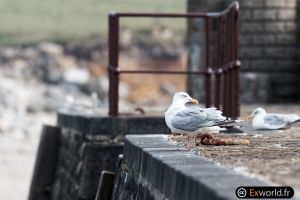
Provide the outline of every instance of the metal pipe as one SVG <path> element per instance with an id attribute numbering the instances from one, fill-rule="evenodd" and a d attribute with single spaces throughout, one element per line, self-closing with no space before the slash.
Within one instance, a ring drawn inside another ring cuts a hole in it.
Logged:
<path id="1" fill-rule="evenodd" d="M 202 75 L 206 74 L 206 71 L 184 71 L 168 70 L 123 70 L 119 69 L 115 72 L 122 74 L 120 73 L 127 74 L 135 74 L 133 73 L 140 74 L 175 74 L 173 75 L 180 74 L 191 74 Z M 109 70 L 111 70 L 110 68 Z M 213 71 L 212 73 L 214 73 Z"/>
<path id="2" fill-rule="evenodd" d="M 220 109 L 221 103 L 221 92 L 222 94 L 221 86 L 221 82 L 222 70 L 221 65 L 222 67 L 223 53 L 223 42 L 222 38 L 223 34 L 223 20 L 222 16 L 218 18 L 217 25 L 217 61 L 216 66 L 217 64 L 217 69 L 215 75 L 216 79 L 215 84 L 215 107 L 219 109 Z"/>
<path id="3" fill-rule="evenodd" d="M 232 9 L 228 14 L 228 22 L 229 22 L 228 26 L 229 26 L 228 36 L 229 42 L 228 40 L 229 45 L 228 46 L 229 50 L 228 71 L 228 91 L 229 89 L 228 96 L 228 117 L 229 115 L 232 119 L 233 113 L 233 108 L 234 110 L 233 104 L 234 86 L 233 66 L 232 64 L 233 60 L 233 53 L 234 55 L 233 48 L 234 50 L 233 45 L 234 42 L 233 37 L 233 26 L 232 28 L 233 23 L 232 16 L 233 16 Z"/>
<path id="4" fill-rule="evenodd" d="M 207 107 L 211 107 L 211 80 L 212 72 L 210 60 L 210 38 L 211 24 L 211 20 L 208 16 L 206 19 L 205 37 L 206 41 L 206 65 L 205 82 L 205 86 L 206 96 L 205 105 Z"/>
<path id="5" fill-rule="evenodd" d="M 119 17 L 157 17 L 176 18 L 207 18 L 205 17 L 217 18 L 217 17 L 225 15 L 238 5 L 238 2 L 236 1 L 232 3 L 231 4 L 228 8 L 223 11 L 219 12 L 212 12 L 204 13 L 206 12 L 188 13 L 135 13 L 127 12 L 117 13 L 115 14 Z"/>
<path id="6" fill-rule="evenodd" d="M 122 17 L 135 17 L 133 18 L 142 17 L 152 17 L 169 18 L 205 18 L 209 16 L 211 14 L 207 13 L 172 13 L 136 13 L 124 12 L 122 13 L 117 13 L 117 16 Z"/>
<path id="7" fill-rule="evenodd" d="M 108 70 L 109 76 L 109 115 L 112 116 L 117 116 L 118 114 L 118 102 L 119 78 L 119 74 L 117 70 L 118 66 L 119 43 L 119 19 L 117 15 L 113 13 L 112 12 L 109 16 L 109 33 L 108 37 L 109 45 L 109 61 L 108 68 L 111 69 L 115 69 L 114 71 L 112 70 Z"/>
<path id="8" fill-rule="evenodd" d="M 239 116 L 240 112 L 239 108 L 240 104 L 239 87 L 239 75 L 240 71 L 239 52 L 238 31 L 239 7 L 237 2 L 233 2 L 229 8 L 221 12 L 213 13 L 187 13 L 183 14 L 177 13 L 111 13 L 109 16 L 109 62 L 108 66 L 109 82 L 109 115 L 114 116 L 118 116 L 118 103 L 119 77 L 120 73 L 125 73 L 130 74 L 134 73 L 147 74 L 196 74 L 205 76 L 205 82 L 206 96 L 205 103 L 208 108 L 212 105 L 211 77 L 214 73 L 216 77 L 215 87 L 215 106 L 219 109 L 222 101 L 222 108 L 225 116 L 236 118 Z M 206 24 L 205 28 L 206 46 L 206 66 L 204 71 L 192 71 L 144 70 L 126 70 L 118 69 L 119 45 L 119 17 L 161 17 L 180 18 L 178 17 L 192 18 L 196 17 L 205 19 Z M 211 51 L 210 47 L 211 35 L 211 19 L 216 17 L 218 21 L 217 44 L 217 69 L 213 72 L 211 65 Z M 225 44 L 223 35 L 225 35 Z"/>
<path id="9" fill-rule="evenodd" d="M 229 43 L 230 45 L 229 38 L 229 25 L 228 14 L 227 14 L 223 17 L 226 17 L 225 25 L 226 29 L 224 32 L 225 32 L 225 37 L 226 39 L 224 57 L 224 63 L 223 68 L 224 74 L 223 83 L 224 81 L 223 90 L 223 109 L 224 115 L 229 117 L 229 105 L 228 107 L 229 99 L 229 87 L 230 89 L 229 80 L 229 54 L 230 48 Z"/>
<path id="10" fill-rule="evenodd" d="M 239 5 L 237 4 L 235 4 L 234 11 L 234 31 L 235 39 L 234 37 L 235 45 L 234 43 L 235 56 L 234 58 L 236 62 L 235 63 L 233 66 L 234 70 L 234 75 L 235 83 L 234 87 L 235 87 L 234 106 L 235 109 L 233 110 L 235 111 L 233 116 L 234 118 L 238 118 L 240 115 L 240 82 L 239 77 L 241 64 L 239 60 L 238 61 L 239 57 Z"/>

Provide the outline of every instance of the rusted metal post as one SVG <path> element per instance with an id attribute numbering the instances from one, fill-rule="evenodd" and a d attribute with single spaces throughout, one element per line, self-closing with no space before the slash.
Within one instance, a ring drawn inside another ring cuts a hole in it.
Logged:
<path id="1" fill-rule="evenodd" d="M 109 40 L 109 63 L 108 67 L 109 79 L 109 115 L 112 116 L 117 116 L 118 114 L 118 102 L 119 78 L 118 65 L 119 43 L 119 18 L 116 13 L 111 13 L 109 16 L 109 36 L 108 34 Z"/>
<path id="2" fill-rule="evenodd" d="M 162 74 L 197 74 L 205 76 L 205 82 L 206 96 L 205 103 L 206 107 L 210 107 L 212 104 L 212 74 L 215 74 L 216 78 L 214 95 L 215 99 L 214 105 L 218 108 L 222 107 L 224 115 L 228 117 L 237 118 L 240 112 L 239 107 L 240 103 L 239 102 L 239 73 L 240 63 L 238 59 L 239 55 L 238 30 L 238 13 L 239 11 L 238 2 L 233 2 L 229 8 L 221 12 L 213 13 L 186 13 L 182 14 L 178 13 L 111 13 L 109 16 L 109 63 L 108 67 L 109 81 L 109 116 L 118 116 L 118 102 L 119 76 L 121 73 Z M 206 65 L 204 70 L 200 71 L 179 71 L 157 70 L 118 70 L 119 65 L 118 61 L 119 53 L 119 17 L 162 17 L 179 18 L 183 17 L 188 18 L 201 18 L 205 19 L 206 25 L 205 29 L 206 43 Z M 210 47 L 211 33 L 211 19 L 218 19 L 217 46 L 217 69 L 213 72 L 211 64 L 211 51 Z"/>
<path id="3" fill-rule="evenodd" d="M 229 88 L 228 79 L 228 70 L 229 52 L 228 35 L 228 29 L 229 31 L 228 23 L 228 19 L 227 15 L 223 16 L 226 17 L 225 22 L 224 20 L 225 28 L 226 29 L 224 32 L 226 41 L 225 42 L 224 53 L 223 70 L 223 109 L 222 109 L 225 116 L 228 116 L 228 97 L 229 93 L 228 88 Z"/>
<path id="4" fill-rule="evenodd" d="M 234 57 L 235 61 L 233 66 L 234 74 L 234 81 L 235 79 L 234 85 L 235 89 L 234 100 L 234 109 L 233 118 L 238 118 L 240 115 L 240 82 L 239 77 L 241 64 L 239 60 L 238 61 L 239 57 L 239 5 L 237 4 L 235 4 L 234 11 L 234 35 L 235 38 L 234 39 L 235 42 L 234 47 Z"/>
<path id="5" fill-rule="evenodd" d="M 228 34 L 229 44 L 228 46 L 229 50 L 228 69 L 228 91 L 229 89 L 228 96 L 228 116 L 232 118 L 233 112 L 234 107 L 233 106 L 234 85 L 233 68 L 233 53 L 234 46 L 233 48 L 234 42 L 233 37 L 233 33 L 232 28 L 233 30 L 232 24 L 233 26 L 232 13 L 232 8 L 228 14 L 228 25 L 229 29 Z"/>
<path id="6" fill-rule="evenodd" d="M 210 58 L 210 53 L 211 55 L 210 48 L 210 42 L 211 22 L 211 18 L 207 17 L 206 18 L 206 27 L 205 31 L 206 39 L 206 64 L 205 79 L 205 83 L 206 97 L 205 106 L 207 107 L 211 107 L 211 80 L 212 72 Z"/>
<path id="7" fill-rule="evenodd" d="M 221 103 L 221 93 L 222 95 L 221 86 L 222 67 L 223 58 L 224 54 L 223 43 L 222 35 L 223 37 L 223 18 L 222 16 L 217 19 L 217 41 L 217 64 L 216 62 L 217 67 L 215 75 L 216 76 L 215 85 L 215 107 L 219 109 L 220 109 Z"/>

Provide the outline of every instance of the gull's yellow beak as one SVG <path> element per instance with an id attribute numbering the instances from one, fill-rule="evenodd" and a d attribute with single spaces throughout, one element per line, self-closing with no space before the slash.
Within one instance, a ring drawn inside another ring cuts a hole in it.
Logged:
<path id="1" fill-rule="evenodd" d="M 197 101 L 199 100 L 194 99 L 193 99 L 189 102 L 196 104 L 200 103 Z"/>
<path id="2" fill-rule="evenodd" d="M 247 120 L 251 121 L 252 119 L 253 121 L 253 116 L 254 115 L 250 114 L 247 116 Z"/>

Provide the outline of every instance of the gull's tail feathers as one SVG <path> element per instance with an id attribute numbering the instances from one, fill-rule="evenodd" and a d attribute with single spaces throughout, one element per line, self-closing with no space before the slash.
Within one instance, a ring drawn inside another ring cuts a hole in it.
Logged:
<path id="1" fill-rule="evenodd" d="M 293 126 L 299 126 L 300 124 L 300 119 L 299 119 L 295 121 L 287 124 L 287 125 L 280 129 L 286 130 L 284 129 L 288 129 Z"/>

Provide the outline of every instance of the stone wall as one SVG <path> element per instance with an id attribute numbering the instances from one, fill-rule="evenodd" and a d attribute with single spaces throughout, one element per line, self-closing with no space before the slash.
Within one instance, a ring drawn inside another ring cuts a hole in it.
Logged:
<path id="1" fill-rule="evenodd" d="M 241 102 L 295 102 L 299 101 L 300 92 L 298 75 L 300 75 L 299 64 L 298 30 L 299 24 L 298 20 L 299 10 L 299 0 L 239 0 L 240 6 L 240 58 L 242 63 L 241 84 Z M 188 3 L 188 11 L 208 11 L 221 10 L 228 6 L 233 0 L 214 1 L 200 0 L 190 0 Z M 197 44 L 201 48 L 202 43 L 190 36 L 190 49 L 195 49 L 194 44 Z M 188 35 L 191 36 L 195 33 L 194 29 L 190 21 Z M 191 53 L 190 60 L 195 60 L 195 55 Z M 194 65 L 189 62 L 189 66 L 191 69 Z M 194 93 L 200 90 L 195 87 Z M 204 60 L 199 57 L 198 60 Z M 197 67 L 200 64 L 196 63 Z"/>
<path id="2" fill-rule="evenodd" d="M 115 171 L 119 160 L 119 154 L 123 154 L 123 142 L 125 134 L 144 134 L 161 133 L 170 134 L 170 131 L 166 125 L 163 117 L 129 116 L 110 117 L 106 116 L 98 116 L 86 114 L 66 113 L 58 113 L 58 125 L 61 130 L 59 142 L 58 159 L 54 181 L 51 191 L 51 200 L 94 200 L 95 198 L 102 170 Z"/>
<path id="3" fill-rule="evenodd" d="M 98 184 L 102 170 L 106 170 L 115 171 L 117 160 L 118 162 L 118 155 L 123 152 L 123 144 L 108 139 L 98 140 L 89 140 L 85 138 L 83 133 L 67 128 L 63 128 L 61 132 L 60 145 L 58 152 L 59 156 L 54 185 L 52 189 L 52 200 L 59 200 L 63 199 L 68 200 L 82 199 L 87 200 L 94 200 Z"/>
<path id="4" fill-rule="evenodd" d="M 204 199 L 217 200 L 238 199 L 235 194 L 236 189 L 241 186 L 252 185 L 250 186 L 269 185 L 254 178 L 244 176 L 227 167 L 219 165 L 203 157 L 198 155 L 186 148 L 170 140 L 167 135 L 128 135 L 125 140 L 124 155 L 124 160 L 118 171 L 112 196 L 113 200 L 141 199 L 158 200 L 164 199 L 181 200 L 186 199 L 193 200 Z"/>

